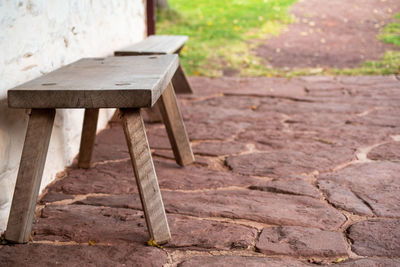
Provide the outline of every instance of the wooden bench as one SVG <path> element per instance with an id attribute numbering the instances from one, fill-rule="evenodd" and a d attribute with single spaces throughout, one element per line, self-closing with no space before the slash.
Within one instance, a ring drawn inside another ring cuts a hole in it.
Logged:
<path id="1" fill-rule="evenodd" d="M 185 165 L 195 161 L 174 92 L 171 80 L 179 65 L 178 55 L 157 56 L 119 57 L 82 59 L 78 61 L 8 91 L 8 103 L 11 108 L 31 109 L 29 121 L 5 237 L 9 241 L 19 243 L 28 242 L 30 236 L 35 207 L 38 195 L 56 110 L 58 108 L 85 108 L 85 113 L 79 158 L 80 164 L 89 166 L 95 137 L 98 112 L 98 108 L 119 108 L 123 126 L 150 236 L 155 242 L 164 243 L 170 239 L 170 232 L 152 159 L 140 110 L 144 107 L 152 107 L 157 102 L 178 164 Z"/>
<path id="2" fill-rule="evenodd" d="M 120 50 L 115 51 L 114 54 L 116 56 L 126 56 L 149 55 L 174 54 L 179 54 L 185 44 L 188 40 L 187 36 L 156 35 L 152 35 L 142 41 Z M 173 85 L 176 93 L 183 94 L 188 94 L 192 93 L 192 90 L 185 74 L 180 64 L 172 80 Z"/>

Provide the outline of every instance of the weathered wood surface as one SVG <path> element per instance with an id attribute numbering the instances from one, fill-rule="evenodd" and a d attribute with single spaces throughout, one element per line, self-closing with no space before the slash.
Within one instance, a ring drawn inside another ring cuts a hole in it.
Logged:
<path id="1" fill-rule="evenodd" d="M 98 119 L 99 109 L 85 109 L 85 114 L 84 116 L 82 132 L 80 146 L 78 161 L 78 167 L 83 168 L 90 168 L 91 161 L 93 149 L 94 148 Z"/>
<path id="2" fill-rule="evenodd" d="M 131 46 L 125 48 L 114 52 L 115 56 L 125 56 L 148 55 L 167 54 L 171 54 L 175 53 L 179 54 L 185 43 L 187 42 L 188 38 L 187 36 L 159 35 L 152 35 L 144 40 Z M 185 74 L 181 66 L 179 66 L 173 78 L 173 83 L 175 91 L 180 94 L 185 93 L 189 94 L 193 93 L 189 83 Z"/>
<path id="3" fill-rule="evenodd" d="M 177 94 L 192 94 L 193 92 L 185 74 L 180 64 L 175 74 L 172 79 L 172 83 L 175 91 Z"/>
<path id="4" fill-rule="evenodd" d="M 143 121 L 139 109 L 122 109 L 121 111 L 123 126 L 126 138 L 137 183 L 146 220 L 147 225 L 151 238 L 158 243 L 164 243 L 169 241 L 171 237 L 157 178 L 149 146 Z"/>
<path id="5" fill-rule="evenodd" d="M 194 162 L 194 157 L 189 140 L 183 121 L 183 120 L 177 101 L 172 84 L 170 83 L 162 95 L 157 103 L 159 109 L 168 134 L 169 139 L 171 144 L 176 161 L 179 165 L 184 166 Z"/>
<path id="6" fill-rule="evenodd" d="M 19 243 L 25 243 L 29 241 L 36 203 L 39 191 L 49 143 L 55 115 L 55 109 L 32 109 L 28 125 L 24 146 L 22 154 L 12 204 L 5 237 L 8 241 Z"/>
<path id="7" fill-rule="evenodd" d="M 149 107 L 153 106 L 175 73 L 179 64 L 178 55 L 161 55 L 159 56 L 117 57 L 99 58 L 89 58 L 83 59 L 19 86 L 8 91 L 8 102 L 10 107 L 19 108 L 128 108 Z"/>
<path id="8" fill-rule="evenodd" d="M 137 43 L 122 49 L 116 51 L 113 53 L 117 56 L 142 55 L 168 54 L 176 53 L 184 46 L 188 39 L 188 36 L 170 35 L 152 35 L 147 38 Z"/>

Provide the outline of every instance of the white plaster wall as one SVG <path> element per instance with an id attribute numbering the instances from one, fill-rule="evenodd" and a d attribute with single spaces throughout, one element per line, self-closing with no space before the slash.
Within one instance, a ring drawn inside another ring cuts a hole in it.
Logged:
<path id="1" fill-rule="evenodd" d="M 101 57 L 110 55 L 117 49 L 141 40 L 145 35 L 145 12 L 143 0 L 0 0 L 0 232 L 5 229 L 10 207 L 28 119 L 28 111 L 24 110 L 8 109 L 6 95 L 8 89 L 23 83 L 83 57 Z M 83 110 L 57 110 L 56 119 L 51 140 L 42 182 L 41 190 L 55 178 L 56 173 L 63 170 L 65 166 L 69 165 L 78 152 L 83 115 Z M 104 127 L 114 110 L 101 110 L 98 129 Z"/>

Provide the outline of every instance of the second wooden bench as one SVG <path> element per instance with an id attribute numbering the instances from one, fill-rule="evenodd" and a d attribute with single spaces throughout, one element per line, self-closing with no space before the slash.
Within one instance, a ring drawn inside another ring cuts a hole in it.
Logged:
<path id="1" fill-rule="evenodd" d="M 174 35 L 152 35 L 142 41 L 122 49 L 114 52 L 114 56 L 126 56 L 149 55 L 177 54 L 179 54 L 182 49 L 188 40 L 188 36 Z M 179 94 L 191 94 L 193 91 L 180 64 L 179 66 L 173 78 L 172 77 L 172 82 L 175 92 Z"/>

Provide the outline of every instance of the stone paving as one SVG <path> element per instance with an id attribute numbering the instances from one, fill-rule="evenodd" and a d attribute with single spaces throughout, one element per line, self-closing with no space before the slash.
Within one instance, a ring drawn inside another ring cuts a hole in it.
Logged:
<path id="1" fill-rule="evenodd" d="M 400 266 L 400 82 L 392 76 L 382 77 L 302 77 L 289 80 L 278 78 L 191 78 L 196 94 L 179 97 L 183 114 L 197 160 L 195 164 L 182 168 L 175 164 L 167 137 L 162 124 L 147 124 L 148 134 L 173 239 L 163 248 L 145 246 L 148 236 L 121 126 L 118 122 L 111 122 L 109 128 L 99 133 L 96 143 L 93 168 L 84 171 L 71 165 L 45 192 L 39 203 L 35 220 L 33 242 L 25 245 L 0 246 L 0 266 L 9 266 L 193 266 L 311 266 L 317 264 L 325 266 Z"/>

